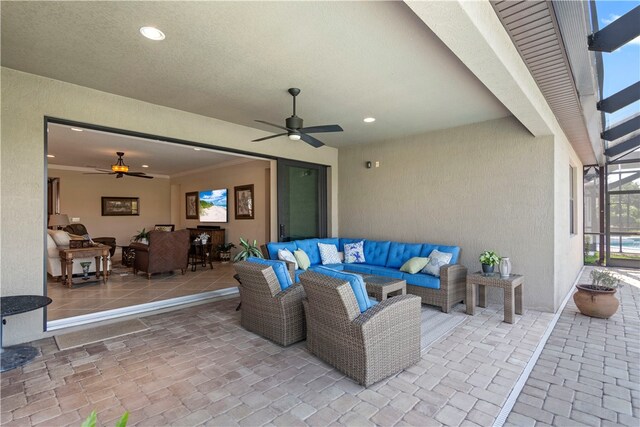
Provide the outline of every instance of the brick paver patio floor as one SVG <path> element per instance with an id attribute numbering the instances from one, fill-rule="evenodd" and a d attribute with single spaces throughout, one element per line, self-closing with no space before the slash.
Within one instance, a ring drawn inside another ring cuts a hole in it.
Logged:
<path id="1" fill-rule="evenodd" d="M 1 425 L 77 425 L 94 409 L 98 411 L 100 422 L 109 425 L 126 410 L 130 412 L 130 425 L 308 425 L 423 425 L 492 425 L 553 316 L 529 310 L 512 325 L 502 322 L 501 304 L 493 304 L 468 319 L 426 351 L 418 364 L 367 389 L 363 388 L 306 352 L 303 342 L 284 349 L 240 328 L 235 298 L 143 318 L 150 330 L 60 352 L 52 338 L 35 342 L 43 354 L 25 367 L 1 375 Z M 640 425 L 640 271 L 618 270 L 627 283 L 620 291 L 621 309 L 609 321 L 581 316 L 570 299 L 508 418 L 506 425 L 542 425 L 575 426 Z M 585 269 L 583 282 L 591 271 Z"/>
<path id="2" fill-rule="evenodd" d="M 571 298 L 566 306 L 512 411 L 507 420 L 507 425 L 529 426 L 550 424 L 556 426 L 640 426 L 640 270 L 612 269 L 624 277 L 626 283 L 617 294 L 621 304 L 617 313 L 608 320 L 592 318 L 581 315 Z M 589 283 L 589 274 L 592 268 L 585 268 L 580 282 Z"/>

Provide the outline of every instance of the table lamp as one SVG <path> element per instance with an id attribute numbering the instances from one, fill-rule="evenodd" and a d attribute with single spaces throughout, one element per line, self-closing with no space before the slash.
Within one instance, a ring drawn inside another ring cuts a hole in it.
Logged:
<path id="1" fill-rule="evenodd" d="M 70 224 L 69 218 L 68 215 L 64 214 L 54 214 L 49 216 L 49 227 L 59 229 L 66 226 Z"/>

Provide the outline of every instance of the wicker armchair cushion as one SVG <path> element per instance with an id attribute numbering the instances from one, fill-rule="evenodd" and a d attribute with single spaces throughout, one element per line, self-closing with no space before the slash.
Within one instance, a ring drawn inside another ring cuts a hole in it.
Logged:
<path id="1" fill-rule="evenodd" d="M 278 280 L 281 290 L 284 290 L 288 288 L 292 285 L 292 280 L 285 262 L 277 260 L 268 260 L 260 258 L 252 257 L 248 257 L 247 261 L 259 264 L 271 266 Z"/>
<path id="2" fill-rule="evenodd" d="M 356 298 L 360 312 L 363 313 L 374 305 L 368 296 L 364 282 L 361 276 L 356 274 L 341 272 L 325 267 L 319 267 L 314 268 L 314 272 L 348 282 L 350 285 Z"/>

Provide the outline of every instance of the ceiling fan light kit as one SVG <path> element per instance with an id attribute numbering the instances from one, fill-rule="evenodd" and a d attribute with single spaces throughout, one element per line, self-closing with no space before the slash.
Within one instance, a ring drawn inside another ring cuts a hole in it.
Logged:
<path id="1" fill-rule="evenodd" d="M 291 88 L 287 90 L 293 98 L 293 113 L 291 117 L 285 119 L 285 127 L 261 120 L 254 121 L 265 124 L 284 130 L 285 132 L 253 140 L 252 142 L 257 142 L 281 136 L 287 135 L 289 139 L 295 141 L 302 140 L 312 146 L 318 148 L 325 144 L 308 134 L 314 133 L 340 132 L 344 130 L 338 124 L 307 127 L 303 127 L 303 119 L 296 115 L 296 96 L 300 93 L 300 89 L 296 88 Z"/>
<path id="2" fill-rule="evenodd" d="M 118 156 L 116 163 L 111 165 L 111 170 L 95 169 L 99 172 L 85 173 L 86 174 L 97 174 L 116 175 L 116 178 L 121 178 L 126 175 L 133 177 L 149 179 L 153 179 L 153 177 L 149 176 L 142 172 L 129 172 L 129 166 L 125 164 L 123 160 L 124 152 L 115 152 Z"/>

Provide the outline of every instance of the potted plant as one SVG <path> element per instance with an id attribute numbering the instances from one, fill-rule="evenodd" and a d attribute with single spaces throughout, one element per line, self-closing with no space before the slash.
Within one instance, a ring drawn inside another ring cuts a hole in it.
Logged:
<path id="1" fill-rule="evenodd" d="M 617 288 L 620 284 L 620 280 L 612 272 L 603 270 L 597 270 L 593 269 L 590 275 L 592 282 L 591 284 L 580 284 L 576 285 L 578 290 L 573 296 L 574 301 L 579 310 L 583 315 L 600 318 L 608 318 L 617 312 L 619 306 L 619 302 L 615 295 Z"/>
<path id="2" fill-rule="evenodd" d="M 482 266 L 482 270 L 484 274 L 489 274 L 493 273 L 496 265 L 499 264 L 501 258 L 497 254 L 496 252 L 492 251 L 485 251 L 480 255 L 479 260 Z"/>
<path id="3" fill-rule="evenodd" d="M 240 237 L 240 243 L 241 251 L 236 254 L 233 260 L 235 262 L 245 260 L 249 257 L 263 258 L 262 253 L 257 245 L 257 240 L 254 240 L 252 244 Z"/>
<path id="4" fill-rule="evenodd" d="M 237 246 L 233 243 L 226 243 L 218 246 L 219 256 L 222 263 L 228 263 L 230 260 L 230 253 L 231 249 L 235 248 Z"/>
<path id="5" fill-rule="evenodd" d="M 148 239 L 149 237 L 149 231 L 147 231 L 144 227 L 141 231 L 137 231 L 137 235 L 132 236 L 133 241 L 138 242 L 145 244 L 149 243 Z"/>

